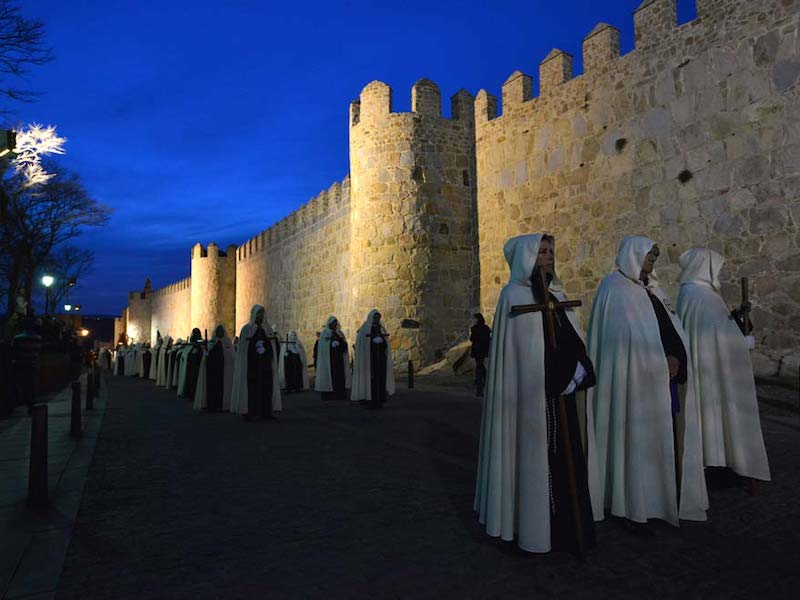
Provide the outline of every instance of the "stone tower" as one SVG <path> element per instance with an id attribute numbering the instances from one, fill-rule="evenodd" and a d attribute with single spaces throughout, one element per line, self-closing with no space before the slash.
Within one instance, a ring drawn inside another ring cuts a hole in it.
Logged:
<path id="1" fill-rule="evenodd" d="M 197 327 L 211 337 L 217 324 L 222 324 L 231 337 L 235 336 L 236 253 L 237 247 L 233 245 L 229 246 L 226 251 L 222 251 L 212 241 L 205 250 L 199 242 L 192 248 L 191 271 L 191 327 Z"/>
<path id="2" fill-rule="evenodd" d="M 463 89 L 451 98 L 451 118 L 442 117 L 440 90 L 436 84 L 424 78 L 412 87 L 412 113 L 392 113 L 392 89 L 378 80 L 367 85 L 350 109 L 351 222 L 350 264 L 351 282 L 349 315 L 353 332 L 374 306 L 382 312 L 388 330 L 394 333 L 391 341 L 397 366 L 403 368 L 407 359 L 427 363 L 437 360 L 445 349 L 469 326 L 471 308 L 477 306 L 477 264 L 474 110 L 474 98 Z"/>

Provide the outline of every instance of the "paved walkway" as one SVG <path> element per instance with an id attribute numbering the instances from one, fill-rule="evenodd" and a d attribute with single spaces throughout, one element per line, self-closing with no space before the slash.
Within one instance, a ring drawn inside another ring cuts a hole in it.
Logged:
<path id="1" fill-rule="evenodd" d="M 370 411 L 348 404 L 323 405 L 313 393 L 287 396 L 284 413 L 278 422 L 245 423 L 232 415 L 195 413 L 188 403 L 146 381 L 112 377 L 110 401 L 58 589 L 57 598 L 304 598 L 442 598 L 496 598 L 547 596 L 641 597 L 646 596 L 729 597 L 793 597 L 798 589 L 800 514 L 800 431 L 773 420 L 763 422 L 775 482 L 761 485 L 755 499 L 741 486 L 712 489 L 710 521 L 705 524 L 687 523 L 679 529 L 657 524 L 652 540 L 632 536 L 614 519 L 599 524 L 598 547 L 582 565 L 568 554 L 528 555 L 484 535 L 471 509 L 481 405 L 465 388 L 424 385 L 414 391 L 402 390 L 384 411 Z"/>
<path id="2" fill-rule="evenodd" d="M 83 436 L 78 439 L 70 437 L 71 389 L 39 399 L 48 405 L 48 470 L 50 507 L 44 510 L 31 510 L 26 506 L 30 447 L 30 432 L 31 420 L 24 407 L 18 407 L 9 419 L 0 421 L 0 599 L 47 597 L 53 594 L 58 583 L 96 442 L 97 434 L 105 412 L 106 396 L 104 385 L 92 411 L 84 411 L 82 421 Z M 86 380 L 82 377 L 82 403 L 85 408 Z"/>

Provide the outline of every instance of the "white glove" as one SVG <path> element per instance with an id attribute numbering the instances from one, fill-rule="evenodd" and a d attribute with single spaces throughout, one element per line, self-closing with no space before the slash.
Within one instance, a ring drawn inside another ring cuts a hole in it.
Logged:
<path id="1" fill-rule="evenodd" d="M 563 395 L 569 395 L 574 392 L 576 388 L 580 385 L 585 378 L 587 373 L 581 362 L 578 362 L 572 379 L 562 394 Z"/>
<path id="2" fill-rule="evenodd" d="M 335 341 L 331 342 L 331 347 L 334 348 L 338 347 L 339 346 L 339 342 L 338 341 Z"/>
<path id="3" fill-rule="evenodd" d="M 745 336 L 745 339 L 748 350 L 753 350 L 755 346 L 755 337 L 751 335 L 747 336 Z"/>
<path id="4" fill-rule="evenodd" d="M 382 337 L 381 336 L 377 336 L 372 338 L 372 342 L 375 344 L 382 344 L 384 341 Z"/>

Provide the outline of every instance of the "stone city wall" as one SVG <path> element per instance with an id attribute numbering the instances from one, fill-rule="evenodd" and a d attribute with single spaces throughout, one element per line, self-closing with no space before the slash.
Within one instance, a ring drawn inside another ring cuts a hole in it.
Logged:
<path id="1" fill-rule="evenodd" d="M 180 338 L 187 339 L 192 327 L 190 322 L 191 312 L 191 295 L 192 279 L 189 277 L 154 291 L 149 294 L 151 301 L 151 341 L 155 343 L 157 330 L 161 332 L 162 336 L 170 336 L 176 340 Z"/>
<path id="2" fill-rule="evenodd" d="M 236 257 L 237 247 L 233 245 L 229 246 L 226 251 L 221 251 L 216 243 L 211 242 L 205 249 L 199 242 L 192 248 L 191 271 L 191 305 L 190 328 L 198 327 L 203 334 L 212 337 L 216 326 L 221 324 L 232 338 L 235 334 L 236 278 Z"/>
<path id="3" fill-rule="evenodd" d="M 352 334 L 354 322 L 349 313 L 348 298 L 350 231 L 350 181 L 347 177 L 341 184 L 337 182 L 281 221 L 239 246 L 236 265 L 236 332 L 248 321 L 252 304 L 265 305 L 267 318 L 271 324 L 276 325 L 284 339 L 288 330 L 295 330 L 311 355 L 316 333 L 323 327 L 329 315 L 336 314 L 349 338 Z"/>
<path id="4" fill-rule="evenodd" d="M 636 50 L 620 58 L 618 29 L 600 23 L 583 42 L 585 74 L 572 79 L 572 56 L 555 49 L 539 66 L 540 96 L 532 98 L 532 78 L 516 71 L 502 87 L 502 116 L 498 116 L 496 99 L 482 90 L 475 99 L 480 259 L 482 309 L 490 315 L 509 273 L 502 254 L 503 243 L 511 236 L 535 231 L 555 234 L 559 274 L 571 296 L 582 299 L 584 324 L 600 280 L 611 270 L 620 238 L 638 233 L 656 239 L 663 252 L 655 268 L 672 299 L 677 297 L 678 256 L 690 246 L 709 246 L 728 258 L 722 276 L 724 297 L 731 306 L 740 302 L 738 277 L 750 277 L 757 340 L 756 367 L 761 374 L 772 374 L 797 362 L 800 333 L 800 127 L 798 2 L 786 0 L 697 0 L 698 19 L 677 27 L 675 0 L 649 0 L 635 14 Z"/>
<path id="5" fill-rule="evenodd" d="M 351 108 L 350 122 L 351 210 L 351 299 L 354 316 L 361 322 L 373 306 L 381 310 L 393 350 L 395 364 L 403 369 L 410 358 L 419 364 L 438 360 L 459 335 L 463 336 L 477 302 L 477 269 L 473 97 L 463 89 L 451 98 L 451 118 L 442 118 L 441 92 L 436 84 L 424 78 L 412 86 L 412 113 L 392 113 L 392 88 L 378 80 L 367 85 Z M 403 320 L 415 321 L 419 328 L 400 328 Z"/>

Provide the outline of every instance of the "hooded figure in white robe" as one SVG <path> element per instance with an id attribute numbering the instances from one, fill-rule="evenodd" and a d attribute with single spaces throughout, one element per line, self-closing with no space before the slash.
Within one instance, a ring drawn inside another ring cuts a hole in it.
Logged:
<path id="1" fill-rule="evenodd" d="M 741 476 L 767 481 L 771 479 L 762 432 L 751 360 L 747 340 L 733 319 L 720 293 L 719 273 L 725 261 L 724 257 L 712 250 L 704 248 L 692 248 L 681 256 L 679 262 L 682 269 L 677 310 L 688 336 L 693 367 L 694 390 L 701 409 L 704 465 L 715 467 L 728 467 Z"/>
<path id="2" fill-rule="evenodd" d="M 299 367 L 301 369 L 299 382 L 302 387 L 298 388 L 294 385 L 291 389 L 307 390 L 309 386 L 309 381 L 307 359 L 305 350 L 303 345 L 299 340 L 296 331 L 290 331 L 288 335 L 288 339 L 286 343 L 281 344 L 280 354 L 278 362 L 280 378 L 280 384 L 282 389 L 287 389 L 288 384 L 287 382 L 286 363 L 290 362 L 289 369 L 293 368 L 292 363 L 294 363 L 294 368 Z"/>
<path id="3" fill-rule="evenodd" d="M 156 385 L 164 387 L 166 386 L 167 376 L 167 355 L 171 352 L 173 341 L 171 337 L 168 334 L 163 340 L 158 357 L 158 363 L 156 377 Z"/>
<path id="4" fill-rule="evenodd" d="M 543 321 L 541 312 L 511 315 L 511 306 L 533 304 L 531 279 L 543 234 L 517 236 L 507 241 L 503 250 L 510 269 L 510 279 L 501 291 L 495 312 L 489 358 L 489 364 L 482 418 L 474 508 L 488 535 L 510 541 L 517 537 L 519 547 L 529 552 L 545 553 L 551 551 L 551 502 L 548 445 L 548 417 L 545 383 L 545 349 Z M 555 276 L 549 284 L 549 292 L 560 301 L 567 301 L 562 284 Z M 573 309 L 565 309 L 564 313 L 575 332 L 580 336 L 581 330 Z M 593 436 L 588 436 L 584 452 L 590 458 L 594 456 Z M 583 392 L 578 392 L 576 406 L 583 410 Z M 602 512 L 592 515 L 596 519 L 602 518 Z M 559 506 L 558 510 L 570 510 L 568 506 Z M 587 511 L 592 512 L 587 498 Z"/>
<path id="5" fill-rule="evenodd" d="M 380 320 L 380 312 L 376 309 L 371 309 L 356 335 L 351 394 L 351 400 L 355 402 L 371 403 L 376 408 L 383 404 L 384 400 L 395 393 L 395 384 L 391 350 L 389 346 L 387 331 L 381 322 L 375 324 L 376 314 Z M 385 366 L 382 373 L 374 373 L 372 366 L 372 356 L 385 356 Z"/>
<path id="6" fill-rule="evenodd" d="M 244 325 L 240 331 L 235 360 L 233 384 L 231 399 L 230 412 L 235 414 L 248 415 L 250 407 L 248 388 L 248 358 L 250 342 L 258 330 L 257 318 L 260 312 L 262 320 L 261 327 L 267 335 L 272 351 L 272 411 L 282 411 L 282 403 L 280 387 L 280 380 L 277 366 L 278 350 L 277 345 L 272 333 L 272 329 L 266 318 L 264 307 L 256 304 L 252 307 L 248 324 Z"/>
<path id="7" fill-rule="evenodd" d="M 588 392 L 587 418 L 595 424 L 597 461 L 589 460 L 590 484 L 599 486 L 592 493 L 595 514 L 599 515 L 604 508 L 610 508 L 611 514 L 641 523 L 656 517 L 677 526 L 680 519 L 705 521 L 708 499 L 703 467 L 700 411 L 692 385 L 677 386 L 667 357 L 656 310 L 660 310 L 678 337 L 687 358 L 685 366 L 687 381 L 694 380 L 688 338 L 652 271 L 644 283 L 640 278 L 646 262 L 652 268 L 656 243 L 646 237 L 628 237 L 621 241 L 616 260 L 617 269 L 603 279 L 594 300 L 588 330 L 588 353 L 596 369 L 597 385 Z"/>
<path id="8" fill-rule="evenodd" d="M 315 391 L 320 392 L 324 399 L 339 400 L 346 398 L 346 390 L 351 388 L 351 375 L 349 359 L 349 350 L 347 341 L 340 327 L 336 316 L 330 315 L 325 326 L 320 332 L 318 348 L 315 383 Z M 341 378 L 340 389 L 336 389 L 334 383 Z M 332 363 L 332 356 L 336 363 Z"/>
<path id="9" fill-rule="evenodd" d="M 154 381 L 157 379 L 159 355 L 163 347 L 163 343 L 164 341 L 159 331 L 157 331 L 157 342 L 155 347 L 151 349 L 151 359 L 148 377 L 149 379 Z"/>
<path id="10" fill-rule="evenodd" d="M 118 346 L 114 352 L 113 375 L 124 375 L 124 367 L 126 352 L 126 348 L 123 346 Z"/>
<path id="11" fill-rule="evenodd" d="M 124 375 L 129 376 L 138 375 L 139 369 L 139 365 L 138 361 L 141 349 L 141 344 L 137 343 L 128 348 L 126 352 L 126 357 L 124 371 Z"/>
<path id="12" fill-rule="evenodd" d="M 165 383 L 165 389 L 172 389 L 177 386 L 177 382 L 179 370 L 181 353 L 185 346 L 184 342 L 180 337 L 172 347 L 169 353 L 168 360 L 167 377 Z"/>
<path id="13" fill-rule="evenodd" d="M 228 411 L 230 408 L 236 353 L 231 339 L 227 334 L 224 328 L 220 323 L 215 329 L 214 335 L 208 344 L 208 348 L 203 356 L 200 366 L 193 408 L 197 410 L 209 409 L 209 388 L 213 395 L 216 390 L 217 396 L 221 395 L 221 401 L 218 407 L 214 405 L 213 399 L 211 409 Z M 221 363 L 216 365 L 208 358 L 214 356 L 220 352 Z"/>
<path id="14" fill-rule="evenodd" d="M 194 328 L 192 332 L 188 346 L 184 352 L 179 375 L 179 379 L 177 393 L 178 397 L 194 400 L 199 371 L 205 349 L 205 343 L 199 328 Z"/>

